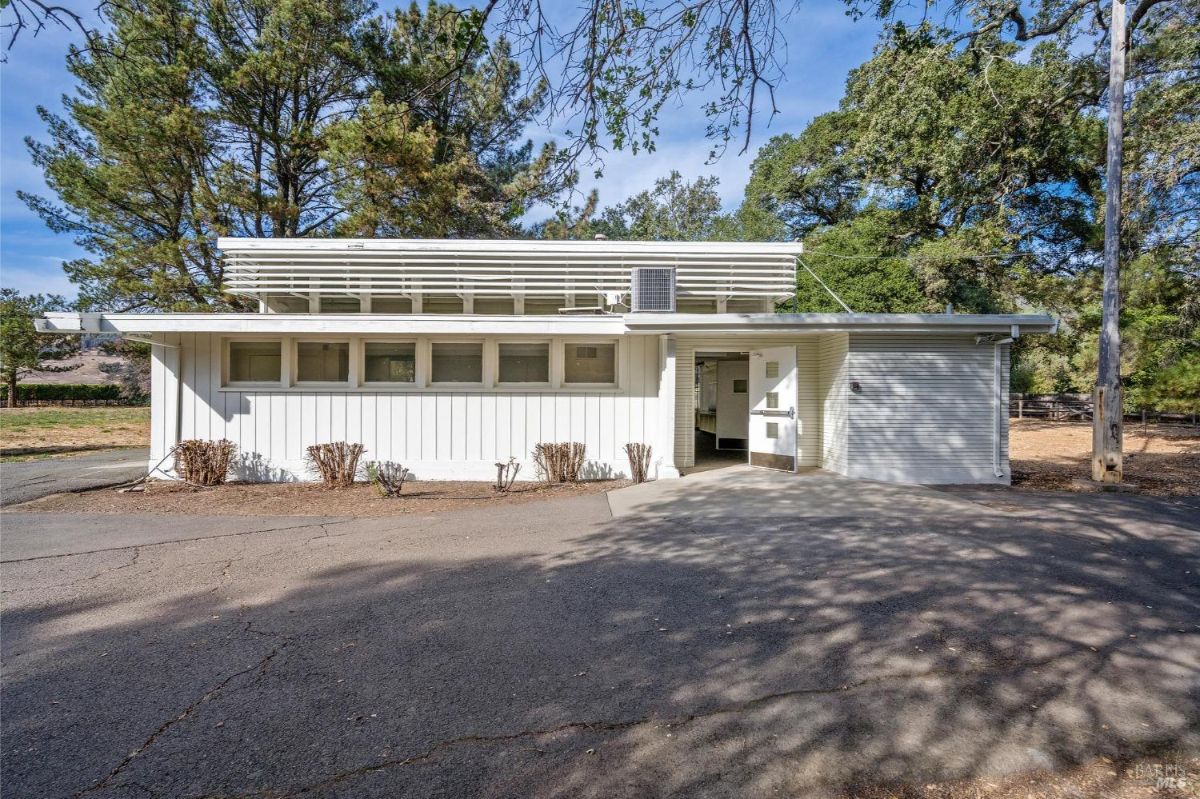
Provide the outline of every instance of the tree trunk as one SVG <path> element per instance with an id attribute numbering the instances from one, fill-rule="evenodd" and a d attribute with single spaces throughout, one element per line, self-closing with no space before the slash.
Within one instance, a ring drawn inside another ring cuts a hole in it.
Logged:
<path id="1" fill-rule="evenodd" d="M 1110 483 L 1121 483 L 1123 471 L 1122 445 L 1123 431 L 1123 413 L 1120 374 L 1119 291 L 1119 235 L 1120 231 L 1123 146 L 1123 115 L 1126 49 L 1125 0 L 1113 0 L 1110 27 L 1111 39 L 1107 152 L 1102 322 L 1099 344 L 1098 378 L 1094 394 L 1092 480 Z"/>
<path id="2" fill-rule="evenodd" d="M 16 408 L 17 396 L 17 382 L 16 375 L 12 374 L 7 377 L 7 383 L 8 391 L 6 404 L 8 408 Z"/>

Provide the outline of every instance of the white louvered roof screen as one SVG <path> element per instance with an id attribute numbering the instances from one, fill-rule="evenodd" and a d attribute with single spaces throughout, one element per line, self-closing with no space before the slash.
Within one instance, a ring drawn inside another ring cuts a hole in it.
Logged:
<path id="1" fill-rule="evenodd" d="M 802 252 L 800 243 L 662 242 L 490 240 L 308 239 L 257 239 L 221 238 L 218 243 L 224 257 L 226 290 L 239 295 L 262 296 L 295 293 L 413 295 L 472 294 L 479 297 L 556 297 L 567 293 L 603 295 L 608 292 L 629 293 L 631 268 L 642 266 L 668 266 L 676 268 L 678 297 L 781 300 L 794 294 L 796 256 Z"/>

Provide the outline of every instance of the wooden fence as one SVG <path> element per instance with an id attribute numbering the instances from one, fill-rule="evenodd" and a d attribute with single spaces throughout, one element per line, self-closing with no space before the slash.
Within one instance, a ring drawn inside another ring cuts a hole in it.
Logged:
<path id="1" fill-rule="evenodd" d="M 1030 395 L 1011 393 L 1010 398 L 1010 418 L 1023 419 L 1028 418 L 1055 421 L 1092 421 L 1093 409 L 1092 396 L 1085 394 Z M 1125 415 L 1126 420 L 1133 422 L 1163 424 L 1185 424 L 1196 425 L 1200 420 L 1200 413 L 1165 412 L 1152 409 L 1142 409 Z"/>

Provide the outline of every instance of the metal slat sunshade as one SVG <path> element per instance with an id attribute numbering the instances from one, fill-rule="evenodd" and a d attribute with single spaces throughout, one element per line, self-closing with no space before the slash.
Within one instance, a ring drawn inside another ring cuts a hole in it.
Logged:
<path id="1" fill-rule="evenodd" d="M 233 293 L 255 296 L 291 292 L 389 294 L 451 294 L 548 296 L 628 291 L 631 268 L 639 266 L 674 266 L 677 271 L 677 284 L 680 297 L 782 299 L 794 292 L 795 257 L 803 250 L 798 243 L 683 242 L 562 242 L 515 240 L 277 239 L 221 238 L 218 243 L 226 260 L 226 287 Z"/>

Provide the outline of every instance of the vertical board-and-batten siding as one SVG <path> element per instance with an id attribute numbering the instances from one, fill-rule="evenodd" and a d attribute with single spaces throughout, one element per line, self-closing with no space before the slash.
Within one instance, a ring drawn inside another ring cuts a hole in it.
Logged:
<path id="1" fill-rule="evenodd" d="M 994 345 L 989 342 L 976 343 L 974 335 L 930 334 L 853 334 L 849 335 L 848 373 L 842 383 L 858 381 L 862 391 L 848 394 L 846 472 L 850 476 L 911 483 L 1007 482 L 1009 474 L 1007 444 L 1008 346 L 1000 345 L 1000 382 L 996 382 Z M 995 475 L 994 447 L 1000 443 L 1000 476 Z"/>
<path id="2" fill-rule="evenodd" d="M 790 339 L 728 337 L 722 338 L 679 336 L 676 344 L 675 445 L 674 453 L 676 467 L 685 468 L 695 466 L 695 356 L 697 352 L 747 352 L 768 347 L 795 345 L 797 352 L 797 396 L 795 400 L 797 419 L 797 463 L 801 466 L 819 466 L 821 461 L 821 405 L 818 386 L 819 379 L 818 368 L 819 364 L 818 341 L 817 336 L 803 336 Z"/>
<path id="3" fill-rule="evenodd" d="M 240 477 L 267 480 L 312 479 L 305 463 L 305 450 L 310 444 L 341 440 L 363 443 L 366 460 L 396 461 L 410 467 L 417 478 L 494 479 L 496 462 L 513 456 L 523 463 L 521 479 L 534 479 L 530 454 L 536 442 L 575 441 L 585 442 L 590 476 L 628 475 L 628 461 L 622 447 L 633 440 L 656 443 L 659 340 L 654 336 L 622 336 L 618 356 L 619 390 L 558 389 L 506 391 L 502 388 L 446 391 L 435 388 L 390 392 L 373 389 L 221 389 L 221 334 L 187 333 L 162 336 L 163 343 L 178 344 L 178 349 L 155 346 L 152 362 L 152 465 L 162 458 L 176 439 L 174 419 L 178 418 L 178 438 L 229 439 L 238 445 Z M 178 359 L 178 417 L 174 412 L 169 375 L 172 359 Z"/>

